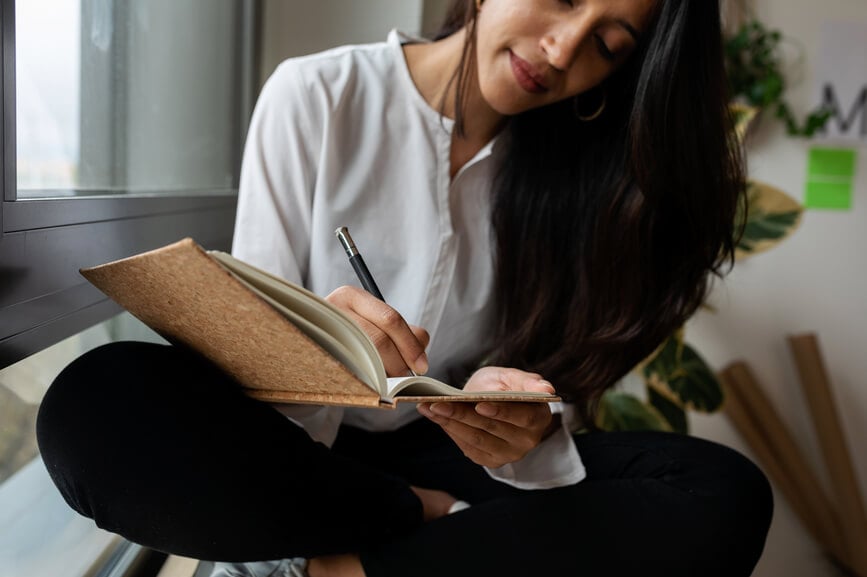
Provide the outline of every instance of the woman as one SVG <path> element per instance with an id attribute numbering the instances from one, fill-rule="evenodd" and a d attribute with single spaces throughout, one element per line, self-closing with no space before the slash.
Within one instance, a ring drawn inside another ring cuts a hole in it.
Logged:
<path id="1" fill-rule="evenodd" d="M 763 474 L 741 456 L 715 444 L 679 435 L 642 433 L 571 435 L 578 426 L 590 427 L 597 398 L 691 315 L 706 294 L 708 278 L 733 257 L 734 215 L 742 196 L 742 169 L 727 116 L 717 2 L 687 0 L 489 0 L 456 3 L 438 42 L 418 43 L 393 33 L 384 44 L 348 47 L 285 62 L 269 80 L 258 102 L 246 146 L 233 251 L 241 259 L 307 286 L 350 314 L 375 341 L 391 376 L 413 369 L 475 389 L 555 390 L 570 403 L 552 408 L 533 404 L 420 404 L 416 412 L 266 405 L 244 398 L 227 376 L 179 348 L 133 343 L 112 344 L 80 358 L 59 376 L 42 405 L 38 430 L 44 459 L 68 503 L 103 527 L 154 548 L 223 562 L 216 574 L 341 576 L 434 575 L 749 575 L 761 552 L 773 505 Z M 331 231 L 349 226 L 389 304 L 360 291 Z M 104 393 L 118 390 L 116 374 L 124 374 L 123 399 Z M 83 427 L 81 414 L 100 414 Z"/>

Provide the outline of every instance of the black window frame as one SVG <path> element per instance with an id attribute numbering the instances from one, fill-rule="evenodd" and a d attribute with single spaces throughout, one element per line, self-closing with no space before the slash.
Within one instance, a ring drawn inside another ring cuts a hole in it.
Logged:
<path id="1" fill-rule="evenodd" d="M 2 77 L 0 116 L 2 135 L 0 139 L 0 304 L 0 369 L 121 312 L 120 308 L 80 277 L 79 269 L 158 247 L 190 235 L 206 248 L 228 250 L 231 244 L 237 195 L 237 169 L 233 188 L 192 191 L 164 191 L 156 195 L 139 194 L 74 196 L 62 194 L 49 199 L 44 193 L 37 198 L 18 198 L 16 166 L 15 0 L 0 0 L 0 33 Z M 238 108 L 239 135 L 245 134 L 258 83 L 258 32 L 261 11 L 260 0 L 237 0 L 238 22 L 246 39 L 239 55 L 244 73 Z M 236 157 L 239 164 L 242 143 L 240 137 Z"/>

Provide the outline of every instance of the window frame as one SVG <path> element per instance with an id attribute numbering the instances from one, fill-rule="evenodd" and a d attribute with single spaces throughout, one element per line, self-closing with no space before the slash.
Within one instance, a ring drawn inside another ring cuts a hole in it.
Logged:
<path id="1" fill-rule="evenodd" d="M 235 181 L 232 188 L 191 191 L 165 191 L 158 194 L 142 194 L 71 196 L 74 191 L 63 191 L 60 196 L 19 199 L 17 194 L 16 143 L 15 0 L 0 0 L 0 34 L 2 77 L 0 116 L 2 135 L 0 139 L 0 305 L 0 369 L 120 312 L 120 308 L 80 276 L 79 269 L 159 247 L 190 235 L 208 249 L 228 250 L 231 244 L 237 196 L 237 184 L 243 136 L 246 132 L 258 85 L 258 30 L 260 26 L 261 0 L 236 0 L 237 20 L 243 42 L 239 55 L 242 74 L 237 121 L 241 137 L 237 143 Z"/>

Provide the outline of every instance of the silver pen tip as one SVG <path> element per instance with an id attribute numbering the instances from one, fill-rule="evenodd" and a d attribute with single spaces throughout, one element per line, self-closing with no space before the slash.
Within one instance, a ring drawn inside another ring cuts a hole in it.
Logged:
<path id="1" fill-rule="evenodd" d="M 344 226 L 345 227 L 340 227 L 335 230 L 335 234 L 339 240 L 348 256 L 354 256 L 358 252 L 352 239 L 349 233 L 348 228 Z"/>

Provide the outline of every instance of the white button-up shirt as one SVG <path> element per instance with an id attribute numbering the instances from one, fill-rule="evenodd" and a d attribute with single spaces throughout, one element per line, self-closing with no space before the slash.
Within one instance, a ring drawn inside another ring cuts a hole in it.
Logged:
<path id="1" fill-rule="evenodd" d="M 344 47 L 283 62 L 266 83 L 256 105 L 245 148 L 233 249 L 235 257 L 299 284 L 323 296 L 342 285 L 360 284 L 333 231 L 347 225 L 387 302 L 411 324 L 424 327 L 432 336 L 427 351 L 431 376 L 446 381 L 455 368 L 477 363 L 491 347 L 493 268 L 489 207 L 492 142 L 449 179 L 452 122 L 427 104 L 412 81 L 400 44 L 407 39 L 394 31 L 385 43 Z M 517 487 L 540 488 L 577 483 L 586 475 L 564 419 L 564 426 L 519 462 L 489 471 L 492 476 Z M 404 404 L 394 411 L 296 405 L 276 406 L 318 440 L 330 446 L 342 421 L 370 430 L 391 430 L 420 417 L 413 406 Z"/>

